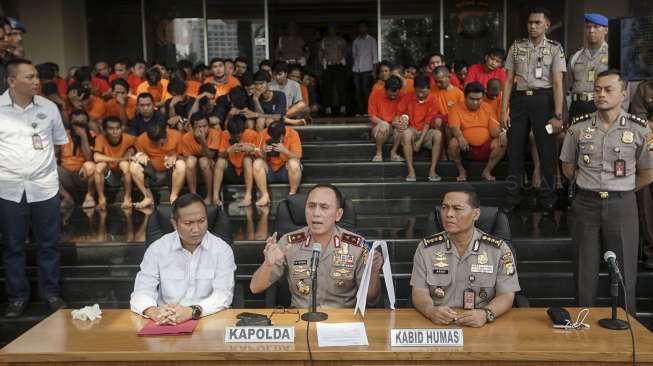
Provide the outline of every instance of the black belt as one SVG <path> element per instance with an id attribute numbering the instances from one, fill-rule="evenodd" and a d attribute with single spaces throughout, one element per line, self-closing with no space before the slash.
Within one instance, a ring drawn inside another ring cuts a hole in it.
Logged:
<path id="1" fill-rule="evenodd" d="M 633 191 L 595 191 L 583 189 L 579 187 L 577 193 L 593 198 L 598 198 L 604 200 L 616 198 L 622 198 L 628 195 L 633 193 Z"/>
<path id="2" fill-rule="evenodd" d="M 541 94 L 545 94 L 552 93 L 552 88 L 538 88 L 540 89 L 524 90 L 515 90 L 513 91 L 513 95 L 524 96 L 529 96 Z"/>

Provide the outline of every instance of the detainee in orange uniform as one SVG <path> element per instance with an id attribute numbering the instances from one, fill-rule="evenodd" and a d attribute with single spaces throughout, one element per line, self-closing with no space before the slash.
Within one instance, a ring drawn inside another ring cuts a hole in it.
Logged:
<path id="1" fill-rule="evenodd" d="M 260 148 L 260 153 L 253 163 L 253 171 L 254 179 L 260 194 L 259 200 L 256 202 L 256 206 L 262 207 L 270 204 L 270 199 L 267 184 L 272 183 L 289 183 L 289 196 L 297 193 L 301 179 L 301 165 L 300 160 L 302 156 L 302 147 L 299 134 L 294 129 L 286 126 L 282 119 L 270 123 L 268 127 L 260 132 L 258 145 Z"/>
<path id="2" fill-rule="evenodd" d="M 400 78 L 393 75 L 385 82 L 383 89 L 372 90 L 368 102 L 368 115 L 372 126 L 371 135 L 375 142 L 376 147 L 376 151 L 372 161 L 377 162 L 383 161 L 382 153 L 383 145 L 391 135 L 393 138 L 393 143 L 390 152 L 390 161 L 404 161 L 397 153 L 401 137 L 401 133 L 397 131 L 398 122 L 393 120 L 397 114 L 397 108 L 400 98 L 400 92 L 402 84 Z"/>
<path id="3" fill-rule="evenodd" d="M 433 73 L 436 84 L 431 87 L 431 91 L 437 99 L 440 112 L 444 117 L 445 124 L 446 123 L 448 114 L 451 108 L 457 105 L 465 103 L 465 97 L 463 91 L 451 84 L 450 77 L 450 70 L 445 66 L 438 66 Z"/>
<path id="4" fill-rule="evenodd" d="M 112 98 L 105 102 L 106 110 L 106 116 L 117 117 L 125 127 L 127 126 L 130 120 L 134 118 L 136 107 L 136 98 L 129 95 L 129 85 L 123 78 L 116 78 L 111 83 Z"/>
<path id="5" fill-rule="evenodd" d="M 199 165 L 202 176 L 206 186 L 207 194 L 204 200 L 206 204 L 210 204 L 213 194 L 213 175 L 215 158 L 220 147 L 221 132 L 217 130 L 209 127 L 208 117 L 202 111 L 191 114 L 190 121 L 192 130 L 184 134 L 182 138 L 182 151 L 186 164 L 186 180 L 188 188 L 191 193 L 197 193 L 197 166 Z"/>
<path id="6" fill-rule="evenodd" d="M 221 193 L 222 182 L 245 185 L 245 192 L 243 200 L 239 204 L 240 207 L 250 206 L 252 202 L 253 172 L 253 157 L 257 150 L 260 154 L 259 137 L 259 135 L 253 130 L 245 128 L 246 124 L 246 117 L 243 115 L 235 115 L 228 121 L 227 128 L 222 133 L 220 141 L 219 157 L 217 161 L 214 173 L 213 204 L 222 204 Z"/>
<path id="7" fill-rule="evenodd" d="M 416 181 L 416 175 L 413 163 L 413 153 L 420 151 L 422 147 L 431 150 L 431 162 L 428 175 L 428 181 L 437 181 L 442 180 L 436 171 L 442 145 L 442 117 L 435 97 L 430 92 L 430 79 L 425 75 L 418 75 L 414 80 L 415 92 L 403 96 L 398 104 L 397 115 L 393 122 L 397 124 L 399 131 L 402 131 L 402 144 L 408 172 L 405 181 Z"/>
<path id="8" fill-rule="evenodd" d="M 160 68 L 154 66 L 146 71 L 145 75 L 146 81 L 143 82 L 138 86 L 136 94 L 137 96 L 143 93 L 150 93 L 153 97 L 155 106 L 162 107 L 167 99 L 171 98 L 171 96 L 168 92 L 168 80 L 162 78 L 162 74 Z"/>
<path id="9" fill-rule="evenodd" d="M 95 171 L 95 185 L 98 195 L 98 209 L 102 210 L 106 210 L 106 197 L 104 193 L 105 185 L 116 186 L 121 186 L 124 190 L 124 197 L 120 208 L 127 209 L 132 207 L 132 182 L 130 170 L 130 160 L 135 152 L 135 137 L 124 132 L 124 126 L 121 120 L 115 116 L 108 116 L 102 121 L 103 130 L 103 134 L 96 136 L 93 157 L 96 164 Z"/>
<path id="10" fill-rule="evenodd" d="M 204 80 L 204 83 L 210 83 L 214 85 L 216 90 L 216 99 L 223 95 L 228 94 L 231 89 L 241 84 L 234 76 L 226 74 L 225 67 L 225 61 L 221 58 L 213 58 L 210 62 L 209 66 L 213 75 Z"/>
<path id="11" fill-rule="evenodd" d="M 465 152 L 467 159 L 475 161 L 488 161 L 481 175 L 485 180 L 492 181 L 497 180 L 492 174 L 493 170 L 505 154 L 507 143 L 506 133 L 501 130 L 496 112 L 483 102 L 484 86 L 478 82 L 470 82 L 465 87 L 465 102 L 452 108 L 449 117 L 449 125 L 452 137 L 448 146 L 450 156 L 455 163 L 458 170 L 458 182 L 467 180 L 467 174 L 461 160 L 461 151 Z"/>
<path id="12" fill-rule="evenodd" d="M 132 158 L 130 165 L 130 170 L 133 182 L 144 196 L 143 200 L 134 204 L 137 209 L 148 207 L 154 205 L 153 196 L 149 185 L 166 185 L 171 186 L 170 193 L 170 204 L 175 201 L 184 185 L 186 173 L 186 164 L 181 155 L 182 134 L 175 130 L 166 128 L 164 123 L 152 123 L 146 127 L 146 131 L 137 138 L 135 144 L 137 152 Z M 146 186 L 145 175 L 148 174 L 148 186 Z"/>
<path id="13" fill-rule="evenodd" d="M 94 197 L 95 189 L 94 180 L 95 164 L 92 158 L 92 139 L 89 129 L 89 117 L 85 110 L 81 109 L 77 109 L 72 112 L 70 119 L 71 128 L 68 131 L 68 142 L 60 148 L 60 164 L 58 168 L 58 172 L 60 183 L 60 193 L 62 196 L 62 205 L 69 207 L 74 204 L 73 194 L 77 191 L 81 190 L 85 190 L 85 196 L 82 205 L 83 208 L 93 208 L 96 204 Z"/>

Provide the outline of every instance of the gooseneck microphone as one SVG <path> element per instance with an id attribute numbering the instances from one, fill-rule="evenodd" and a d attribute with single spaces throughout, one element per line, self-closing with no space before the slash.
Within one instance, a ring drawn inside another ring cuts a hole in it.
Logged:
<path id="1" fill-rule="evenodd" d="M 311 302 L 310 311 L 305 313 L 301 315 L 301 319 L 305 321 L 312 322 L 317 322 L 325 320 L 328 318 L 328 314 L 321 312 L 317 312 L 316 308 L 317 306 L 317 272 L 321 250 L 321 243 L 314 243 L 312 249 L 312 253 L 310 266 L 311 270 Z"/>
<path id="2" fill-rule="evenodd" d="M 608 265 L 611 276 L 610 290 L 612 310 L 611 318 L 600 319 L 598 324 L 602 327 L 613 330 L 625 330 L 630 328 L 629 324 L 630 323 L 617 318 L 617 311 L 619 292 L 619 282 L 624 282 L 620 272 L 615 253 L 611 251 L 605 251 L 603 258 Z M 624 287 L 624 299 L 627 299 L 626 290 Z M 625 311 L 628 311 L 627 306 Z"/>

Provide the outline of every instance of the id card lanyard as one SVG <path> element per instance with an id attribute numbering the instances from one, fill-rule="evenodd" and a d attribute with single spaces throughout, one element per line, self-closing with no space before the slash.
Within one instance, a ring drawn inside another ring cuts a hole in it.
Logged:
<path id="1" fill-rule="evenodd" d="M 36 122 L 32 122 L 31 126 L 35 130 L 33 131 L 32 140 L 33 148 L 36 150 L 42 150 L 44 149 L 43 142 L 39 134 L 38 133 L 38 125 Z"/>

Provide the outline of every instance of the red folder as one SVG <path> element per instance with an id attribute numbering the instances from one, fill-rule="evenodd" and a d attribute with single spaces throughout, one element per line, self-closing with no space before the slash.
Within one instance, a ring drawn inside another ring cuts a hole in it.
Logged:
<path id="1" fill-rule="evenodd" d="M 157 325 L 154 321 L 150 320 L 137 334 L 139 336 L 146 336 L 169 335 L 179 335 L 192 334 L 194 330 L 198 323 L 198 320 L 189 320 L 183 323 L 175 325 Z"/>

